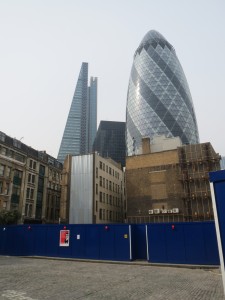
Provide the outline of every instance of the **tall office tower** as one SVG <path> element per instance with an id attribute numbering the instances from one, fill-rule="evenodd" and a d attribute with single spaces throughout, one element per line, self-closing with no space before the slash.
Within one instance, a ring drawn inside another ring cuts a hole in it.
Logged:
<path id="1" fill-rule="evenodd" d="M 69 154 L 74 155 L 87 154 L 92 147 L 93 142 L 97 129 L 97 77 L 92 77 L 90 81 L 90 87 L 88 87 L 88 63 L 82 63 L 81 69 L 75 90 L 72 102 L 63 135 L 58 155 L 58 160 L 63 163 L 65 158 Z"/>
<path id="2" fill-rule="evenodd" d="M 97 151 L 101 156 L 106 158 L 108 157 L 121 164 L 122 167 L 125 166 L 126 144 L 125 146 L 125 122 L 107 121 L 101 121 L 99 126 L 93 146 L 93 151 Z"/>
<path id="3" fill-rule="evenodd" d="M 158 31 L 150 30 L 144 37 L 134 55 L 134 59 L 129 82 L 126 113 L 126 138 L 127 156 L 134 155 L 137 150 L 141 147 L 141 138 L 147 136 L 151 138 L 155 135 L 165 135 L 168 137 L 174 137 L 179 136 L 183 144 L 192 144 L 199 143 L 199 137 L 197 123 L 191 96 L 187 81 L 181 65 L 177 57 L 173 47 Z"/>
<path id="4" fill-rule="evenodd" d="M 89 94 L 89 138 L 88 151 L 89 153 L 92 152 L 92 148 L 96 134 L 97 130 L 97 78 L 95 77 L 91 77 L 90 81 Z"/>

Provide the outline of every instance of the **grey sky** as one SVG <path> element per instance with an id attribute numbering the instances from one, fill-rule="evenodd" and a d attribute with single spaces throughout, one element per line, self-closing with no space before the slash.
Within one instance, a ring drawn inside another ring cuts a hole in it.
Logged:
<path id="1" fill-rule="evenodd" d="M 198 123 L 201 142 L 211 142 L 216 151 L 225 156 L 225 139 L 223 134 L 225 126 L 225 104 L 224 97 L 225 73 L 225 2 L 221 0 L 187 0 L 153 0 L 116 0 L 112 1 L 102 0 L 0 0 L 0 116 L 0 130 L 11 136 L 21 140 L 26 144 L 38 150 L 46 150 L 50 155 L 57 157 L 58 151 L 82 61 L 89 62 L 89 76 L 97 76 L 99 81 L 98 92 L 98 121 L 105 120 L 125 121 L 126 98 L 129 78 L 135 50 L 146 33 L 152 29 L 159 31 L 174 47 L 188 81 L 193 100 Z"/>

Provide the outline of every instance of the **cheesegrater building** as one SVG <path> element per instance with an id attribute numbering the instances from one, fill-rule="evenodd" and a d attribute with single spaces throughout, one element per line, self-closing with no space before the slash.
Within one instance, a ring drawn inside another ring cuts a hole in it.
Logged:
<path id="1" fill-rule="evenodd" d="M 67 154 L 75 155 L 86 154 L 92 151 L 92 147 L 96 133 L 97 129 L 97 77 L 90 77 L 90 86 L 88 86 L 88 63 L 82 63 L 82 64 L 79 76 L 73 98 L 69 113 L 64 131 L 58 155 L 58 160 L 63 163 L 65 158 Z"/>
<path id="2" fill-rule="evenodd" d="M 129 82 L 126 112 L 126 140 L 127 156 L 135 155 L 141 147 L 141 138 L 147 136 L 151 138 L 156 135 L 164 135 L 168 137 L 180 137 L 183 144 L 195 144 L 199 143 L 199 137 L 197 123 L 191 96 L 187 81 L 181 65 L 177 57 L 173 46 L 157 31 L 151 30 L 145 36 L 141 42 L 134 55 L 134 59 Z"/>

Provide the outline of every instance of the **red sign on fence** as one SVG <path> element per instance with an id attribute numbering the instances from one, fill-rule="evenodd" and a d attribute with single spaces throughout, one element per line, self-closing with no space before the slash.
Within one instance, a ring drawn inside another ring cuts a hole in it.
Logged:
<path id="1" fill-rule="evenodd" d="M 59 246 L 69 246 L 69 240 L 70 234 L 70 230 L 60 230 L 60 237 Z"/>

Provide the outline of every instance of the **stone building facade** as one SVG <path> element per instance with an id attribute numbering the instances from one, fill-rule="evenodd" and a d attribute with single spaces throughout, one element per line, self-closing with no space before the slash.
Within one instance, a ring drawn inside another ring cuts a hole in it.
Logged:
<path id="1" fill-rule="evenodd" d="M 0 210 L 18 210 L 21 216 L 19 223 L 58 223 L 60 215 L 61 181 L 62 164 L 44 151 L 38 151 L 24 144 L 20 141 L 14 138 L 14 139 L 2 132 L 0 132 Z"/>

